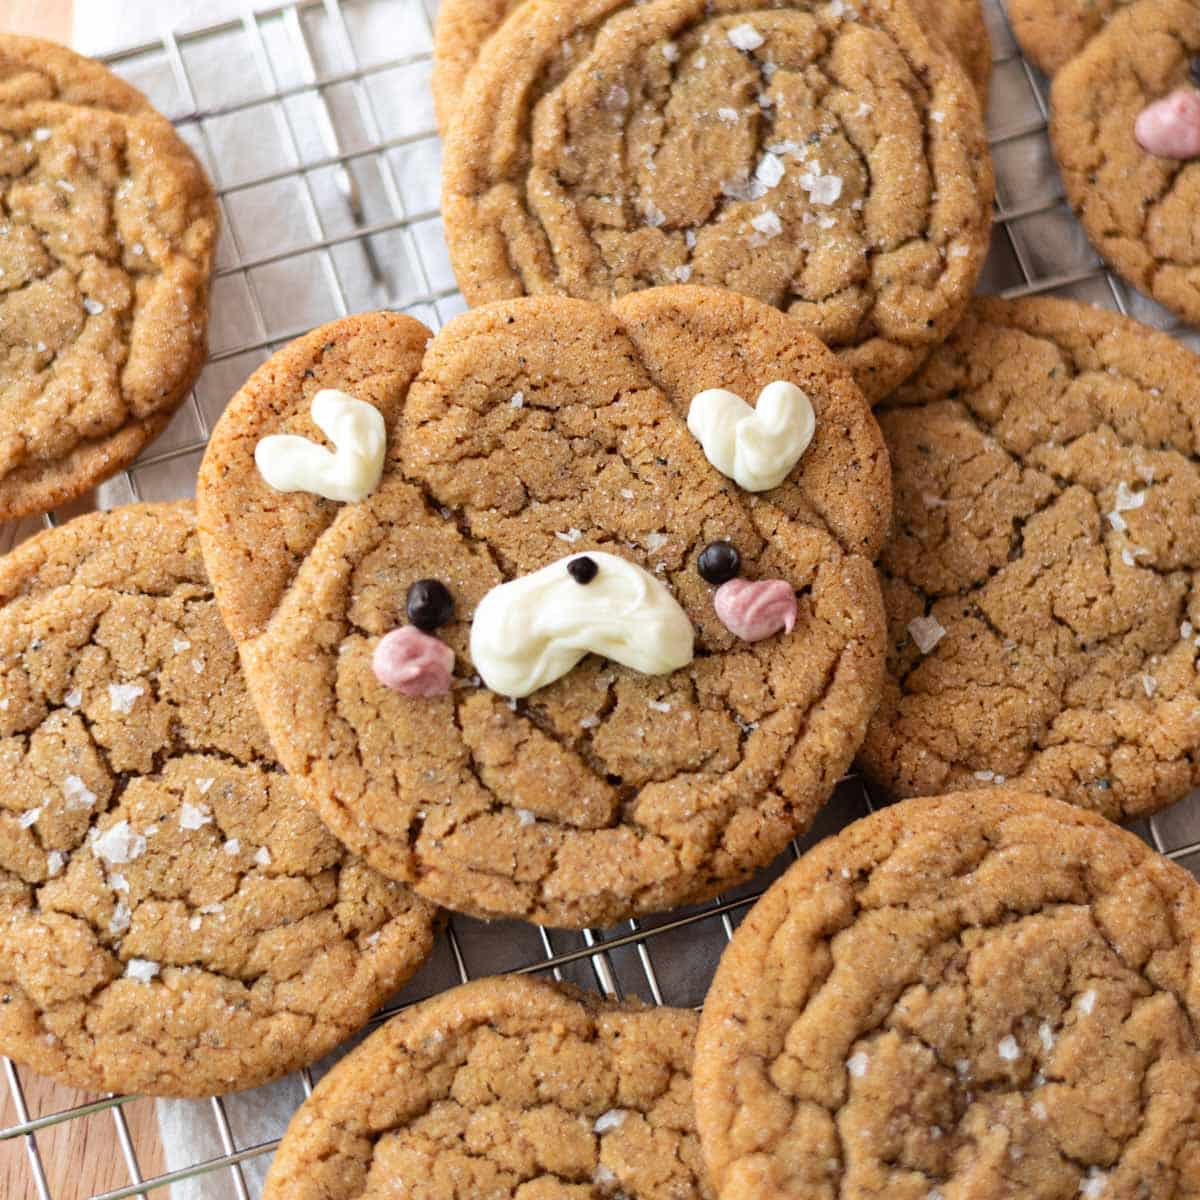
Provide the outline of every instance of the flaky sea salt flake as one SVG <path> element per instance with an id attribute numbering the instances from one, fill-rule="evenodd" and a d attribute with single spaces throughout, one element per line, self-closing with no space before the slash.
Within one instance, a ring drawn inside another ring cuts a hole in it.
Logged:
<path id="1" fill-rule="evenodd" d="M 1129 511 L 1139 509 L 1146 503 L 1146 491 L 1133 492 L 1124 481 L 1119 481 L 1117 488 L 1114 507 L 1117 512 Z"/>
<path id="2" fill-rule="evenodd" d="M 93 854 L 112 864 L 126 864 L 136 859 L 145 851 L 147 843 L 145 837 L 134 830 L 126 819 L 117 822 L 105 831 L 96 835 L 91 844 Z"/>
<path id="3" fill-rule="evenodd" d="M 138 958 L 131 958 L 126 965 L 126 969 L 124 974 L 126 978 L 131 978 L 143 983 L 148 983 L 160 972 L 160 965 L 154 961 Z"/>
<path id="4" fill-rule="evenodd" d="M 869 1064 L 869 1060 L 866 1052 L 859 1050 L 847 1060 L 847 1068 L 850 1074 L 856 1078 L 860 1078 L 866 1075 Z"/>
<path id="5" fill-rule="evenodd" d="M 56 850 L 51 850 L 47 856 L 47 873 L 50 878 L 53 878 L 60 874 L 64 867 L 66 862 L 66 856 L 63 852 Z"/>
<path id="6" fill-rule="evenodd" d="M 582 536 L 582 531 L 575 527 L 572 527 L 565 531 L 556 531 L 554 535 L 556 538 L 569 544 L 573 544 L 579 541 Z"/>
<path id="7" fill-rule="evenodd" d="M 22 813 L 18 819 L 18 824 L 20 828 L 27 829 L 34 825 L 42 812 L 42 807 L 30 809 Z"/>
<path id="8" fill-rule="evenodd" d="M 64 697 L 64 704 L 69 708 L 74 709 L 78 709 L 82 704 L 83 697 L 80 689 L 76 688 L 67 692 Z"/>
<path id="9" fill-rule="evenodd" d="M 264 868 L 271 865 L 272 859 L 269 849 L 265 846 L 260 846 L 254 855 L 255 863 Z"/>
<path id="10" fill-rule="evenodd" d="M 68 810 L 91 809 L 95 805 L 97 797 L 86 785 L 82 778 L 76 775 L 67 775 L 64 780 L 61 788 Z"/>
<path id="11" fill-rule="evenodd" d="M 778 236 L 782 233 L 782 224 L 775 210 L 766 210 L 751 219 L 750 224 L 758 233 L 769 239 Z"/>
<path id="12" fill-rule="evenodd" d="M 934 616 L 916 617 L 908 623 L 907 629 L 913 641 L 922 654 L 929 654 L 945 635 L 946 631 Z"/>
<path id="13" fill-rule="evenodd" d="M 618 1128 L 623 1124 L 628 1115 L 627 1111 L 622 1109 L 611 1109 L 598 1116 L 593 1125 L 593 1133 L 602 1134 L 610 1130 Z"/>
<path id="14" fill-rule="evenodd" d="M 1011 1034 L 1000 1041 L 997 1048 L 999 1056 L 1006 1061 L 1011 1062 L 1016 1061 L 1020 1056 L 1020 1048 L 1015 1038 Z"/>
<path id="15" fill-rule="evenodd" d="M 130 713 L 137 699 L 145 693 L 145 689 L 141 684 L 133 683 L 126 684 L 109 684 L 108 689 L 111 709 L 114 713 L 125 714 Z"/>
<path id="16" fill-rule="evenodd" d="M 194 805 L 185 801 L 180 807 L 179 822 L 180 828 L 186 831 L 197 830 L 213 821 L 211 810 L 205 805 Z"/>
<path id="17" fill-rule="evenodd" d="M 744 22 L 728 30 L 727 36 L 729 43 L 739 50 L 746 51 L 752 51 L 762 46 L 765 39 L 750 22 Z"/>

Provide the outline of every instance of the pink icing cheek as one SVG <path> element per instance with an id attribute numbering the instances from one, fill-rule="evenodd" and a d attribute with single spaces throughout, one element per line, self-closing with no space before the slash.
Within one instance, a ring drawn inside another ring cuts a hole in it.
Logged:
<path id="1" fill-rule="evenodd" d="M 790 584 L 782 580 L 751 581 L 736 577 L 721 585 L 714 594 L 713 601 L 717 616 L 729 631 L 745 642 L 760 641 L 782 631 L 791 633 L 797 618 L 797 604 L 794 590 Z"/>
<path id="2" fill-rule="evenodd" d="M 1200 92 L 1192 89 L 1181 89 L 1150 105 L 1140 113 L 1135 124 L 1135 136 L 1140 146 L 1152 155 L 1169 159 L 1184 160 L 1200 157 Z"/>
<path id="3" fill-rule="evenodd" d="M 444 642 L 411 626 L 404 626 L 385 635 L 376 646 L 372 659 L 372 666 L 375 677 L 384 686 L 406 696 L 418 698 L 433 698 L 447 694 L 451 687 L 454 662 L 454 653 Z"/>

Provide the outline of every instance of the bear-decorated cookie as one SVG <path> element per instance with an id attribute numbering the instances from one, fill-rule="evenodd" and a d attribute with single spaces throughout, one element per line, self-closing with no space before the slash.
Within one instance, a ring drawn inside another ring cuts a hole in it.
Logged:
<path id="1" fill-rule="evenodd" d="M 895 530 L 879 561 L 890 630 L 887 681 L 860 758 L 868 770 L 892 794 L 911 795 L 1013 783 L 1122 819 L 1145 815 L 1181 799 L 1200 783 L 1200 594 L 1196 587 L 1200 551 L 1200 360 L 1172 338 L 1106 311 L 1063 300 L 978 301 L 958 331 L 878 416 L 892 455 L 896 493 Z"/>
<path id="2" fill-rule="evenodd" d="M 77 497 L 128 464 L 165 427 L 198 373 L 205 355 L 209 275 L 217 225 L 217 205 L 211 186 L 189 148 L 141 94 L 98 64 L 50 43 L 5 35 L 0 38 L 0 194 L 4 212 L 0 227 L 0 520 L 46 510 Z"/>
<path id="3" fill-rule="evenodd" d="M 714 1200 L 700 1160 L 691 1088 L 693 1043 L 698 1019 L 693 1011 L 605 1001 L 580 990 L 532 978 L 503 976 L 467 984 L 419 1004 L 386 1024 L 330 1071 L 293 1118 L 272 1163 L 263 1200 L 364 1200 L 386 1196 L 418 1196 L 423 1200 L 560 1200 Z"/>
<path id="4" fill-rule="evenodd" d="M 1098 251 L 1112 267 L 1137 288 L 1192 324 L 1200 324 L 1200 83 L 1200 6 L 1190 0 L 1140 0 L 1114 15 L 1105 28 L 1056 76 L 1052 92 L 1051 136 L 1070 203 Z"/>
<path id="5" fill-rule="evenodd" d="M 1089 41 L 1098 34 L 1113 15 L 1134 1 L 1132 0 L 1007 0 L 1007 9 L 1013 32 L 1026 56 L 1047 75 L 1052 76 L 1085 48 Z"/>
<path id="6" fill-rule="evenodd" d="M 909 376 L 955 325 L 972 292 L 989 244 L 993 183 L 981 112 L 969 80 L 954 58 L 926 34 L 906 2 L 798 0 L 747 7 L 732 0 L 535 0 L 493 34 L 468 77 L 444 156 L 443 210 L 452 263 L 463 294 L 472 305 L 527 294 L 563 293 L 603 303 L 637 290 L 680 282 L 726 287 L 786 310 L 842 357 L 869 400 L 878 400 Z"/>
<path id="7" fill-rule="evenodd" d="M 1003 790 L 905 801 L 863 819 L 810 850 L 771 887 L 735 932 L 706 999 L 696 1046 L 694 1101 L 705 1161 L 720 1200 L 814 1200 L 819 1196 L 910 1200 L 1183 1200 L 1200 1190 L 1200 1001 L 1194 980 L 1200 948 L 1200 889 L 1192 875 L 1105 820 L 1037 795 Z"/>
<path id="8" fill-rule="evenodd" d="M 459 910 L 573 926 L 607 922 L 711 895 L 767 863 L 810 821 L 853 756 L 878 697 L 883 645 L 882 611 L 872 564 L 890 520 L 890 472 L 880 433 L 861 395 L 838 360 L 782 313 L 743 296 L 693 287 L 640 292 L 610 309 L 555 296 L 498 303 L 460 316 L 434 337 L 414 320 L 386 313 L 344 319 L 289 345 L 252 377 L 219 422 L 199 476 L 202 541 L 224 617 L 240 647 L 252 691 L 282 761 L 333 832 L 380 870 Z M 381 414 L 387 437 L 379 476 L 363 500 L 327 499 L 330 468 L 351 446 L 312 418 L 333 391 Z M 308 485 L 263 474 L 257 460 L 281 450 L 280 436 L 314 463 Z M 701 436 L 688 428 L 696 398 L 719 390 L 725 398 L 696 407 Z"/>
<path id="9" fill-rule="evenodd" d="M 365 1024 L 375 1009 L 419 968 L 434 940 L 437 910 L 346 852 L 303 804 L 271 754 L 205 576 L 191 504 L 130 506 L 81 518 L 27 541 L 0 562 L 0 914 L 0 1052 L 78 1088 L 199 1097 L 262 1084 L 316 1060 Z"/>
<path id="10" fill-rule="evenodd" d="M 432 86 L 438 125 L 443 134 L 447 132 L 462 95 L 468 74 L 478 58 L 482 47 L 513 11 L 522 6 L 525 0 L 444 0 L 439 6 L 436 21 Z M 960 61 L 974 84 L 982 107 L 986 108 L 991 70 L 991 42 L 984 19 L 980 0 L 909 0 L 927 31 L 935 33 Z"/>

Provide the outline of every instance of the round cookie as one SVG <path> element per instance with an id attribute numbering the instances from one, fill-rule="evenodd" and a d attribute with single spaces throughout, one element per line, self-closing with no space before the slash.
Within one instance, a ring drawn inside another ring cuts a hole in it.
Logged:
<path id="1" fill-rule="evenodd" d="M 443 134 L 447 133 L 470 71 L 477 60 L 484 44 L 523 0 L 443 0 L 436 17 L 433 72 L 431 82 L 438 126 Z M 990 40 L 979 0 L 909 0 L 926 29 L 937 34 L 962 64 L 974 84 L 982 106 L 986 109 L 991 71 L 991 51 Z"/>
<path id="2" fill-rule="evenodd" d="M 373 1011 L 419 967 L 434 941 L 436 910 L 347 854 L 300 801 L 270 754 L 204 574 L 191 504 L 134 506 L 87 516 L 27 541 L 0 562 L 0 757 L 6 781 L 0 810 L 0 1052 L 75 1087 L 202 1097 L 262 1083 L 313 1062 L 366 1023 Z"/>
<path id="3" fill-rule="evenodd" d="M 969 298 L 988 247 L 993 181 L 979 106 L 960 66 L 927 39 L 906 3 L 866 0 L 851 6 L 806 0 L 748 9 L 729 0 L 530 0 L 517 20 L 506 22 L 487 44 L 466 82 L 461 110 L 446 144 L 442 190 L 447 239 L 458 282 L 470 304 L 554 291 L 602 302 L 647 287 L 682 282 L 728 287 L 784 309 L 841 355 L 870 401 L 880 399 L 911 374 L 954 326 Z"/>
<path id="4" fill-rule="evenodd" d="M 721 1200 L 807 1200 L 819 1196 L 886 1196 L 890 1200 L 927 1200 L 929 1196 L 1181 1200 L 1200 1189 L 1200 1053 L 1194 965 L 1200 949 L 1200 892 L 1192 876 L 1098 816 L 1031 794 L 997 791 L 903 802 L 860 821 L 811 850 L 772 886 L 747 917 L 724 954 L 704 1007 L 695 1059 L 695 1105 L 705 1162 Z"/>
<path id="5" fill-rule="evenodd" d="M 609 309 L 555 296 L 505 302 L 460 315 L 433 339 L 413 321 L 387 313 L 346 319 L 293 343 L 258 371 L 224 412 L 200 470 L 201 539 L 225 620 L 239 643 L 251 688 L 282 762 L 332 830 L 379 870 L 460 911 L 568 926 L 600 924 L 712 895 L 765 865 L 812 819 L 851 760 L 879 695 L 884 626 L 872 560 L 890 521 L 890 475 L 877 424 L 838 360 L 777 310 L 731 293 L 681 287 L 642 292 Z M 670 674 L 646 674 L 596 654 L 520 701 L 482 687 L 471 646 L 475 608 L 493 587 L 586 552 L 605 552 L 644 570 L 695 637 L 695 660 Z M 253 455 L 265 434 L 320 436 L 308 413 L 315 392 L 337 387 L 384 410 L 390 429 L 381 482 L 363 502 L 339 504 L 302 492 L 280 495 L 259 475 Z M 751 399 L 776 379 L 798 384 L 812 400 L 816 435 L 781 486 L 752 497 L 715 469 L 684 422 L 693 395 L 719 386 Z M 451 656 L 453 688 L 423 700 L 385 688 L 373 669 L 382 641 L 406 623 L 406 592 L 415 581 L 432 578 L 448 588 L 455 609 L 430 651 Z M 697 561 L 709 542 L 733 541 L 747 581 L 783 580 L 795 603 L 795 629 L 748 645 L 723 626 Z"/>
<path id="6" fill-rule="evenodd" d="M 1200 783 L 1200 677 L 1197 673 L 1197 636 L 1200 632 L 1200 531 L 1193 517 L 1200 505 L 1200 360 L 1169 337 L 1106 311 L 1061 300 L 977 301 L 958 331 L 878 416 L 892 455 L 896 496 L 895 530 L 879 561 L 891 637 L 883 697 L 860 756 L 866 769 L 893 794 L 912 795 L 1014 782 L 1122 820 L 1149 813 L 1180 799 Z"/>
<path id="7" fill-rule="evenodd" d="M 1007 0 L 1008 15 L 1013 32 L 1026 56 L 1047 75 L 1052 76 L 1085 48 L 1088 42 L 1101 31 L 1110 17 L 1133 0 Z"/>
<path id="8" fill-rule="evenodd" d="M 0 36 L 0 192 L 6 216 L 0 227 L 0 520 L 46 510 L 77 497 L 128 464 L 164 428 L 203 365 L 207 321 L 207 289 L 217 225 L 216 197 L 191 151 L 139 93 L 99 65 L 57 46 L 30 38 Z"/>
<path id="9" fill-rule="evenodd" d="M 1096 249 L 1114 269 L 1137 288 L 1192 324 L 1200 324 L 1200 245 L 1196 215 L 1200 200 L 1200 156 L 1184 159 L 1162 157 L 1144 150 L 1134 131 L 1139 117 L 1149 106 L 1182 89 L 1193 97 L 1193 139 L 1200 149 L 1200 100 L 1190 65 L 1200 53 L 1200 8 L 1190 0 L 1139 0 L 1115 15 L 1079 56 L 1057 74 L 1052 91 L 1051 137 L 1069 200 Z"/>
<path id="10" fill-rule="evenodd" d="M 499 976 L 464 985 L 422 1003 L 390 1021 L 333 1068 L 294 1117 L 274 1157 L 263 1200 L 357 1200 L 403 1192 L 431 1200 L 569 1197 L 576 1200 L 622 1196 L 629 1200 L 712 1200 L 700 1161 L 691 1090 L 692 1049 L 698 1017 L 692 1011 L 607 1002 L 580 990 L 520 976 Z"/>

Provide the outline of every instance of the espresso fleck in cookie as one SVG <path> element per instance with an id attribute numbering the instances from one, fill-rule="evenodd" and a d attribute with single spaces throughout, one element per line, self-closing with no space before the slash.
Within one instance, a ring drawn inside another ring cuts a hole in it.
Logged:
<path id="1" fill-rule="evenodd" d="M 1197 673 L 1200 601 L 1194 582 L 1200 562 L 1200 444 L 1200 360 L 1171 338 L 1103 310 L 1057 300 L 978 301 L 954 336 L 879 416 L 895 467 L 896 515 L 892 538 L 880 561 L 890 633 L 884 694 L 861 756 L 872 775 L 899 796 L 1015 782 L 1119 819 L 1149 813 L 1180 799 L 1200 783 L 1200 677 Z"/>
<path id="2" fill-rule="evenodd" d="M 1052 76 L 1085 48 L 1089 41 L 1099 33 L 1112 15 L 1130 4 L 1133 0 L 1007 0 L 1007 9 L 1013 32 L 1025 54 L 1046 74 Z"/>
<path id="3" fill-rule="evenodd" d="M 1188 0 L 1141 0 L 1120 12 L 1054 80 L 1051 134 L 1069 200 L 1095 247 L 1114 269 L 1140 290 L 1193 324 L 1200 324 L 1200 241 L 1196 216 L 1200 200 L 1200 91 L 1190 75 L 1192 61 L 1200 54 L 1200 7 Z M 1191 113 L 1183 119 L 1184 148 L 1177 151 L 1147 141 L 1140 119 L 1147 110 L 1177 96 Z"/>
<path id="4" fill-rule="evenodd" d="M 272 758 L 205 577 L 190 504 L 130 507 L 81 519 L 25 542 L 0 565 L 0 808 L 0 1051 L 52 1077 L 89 1089 L 195 1097 L 253 1086 L 309 1064 L 366 1023 L 373 1010 L 418 968 L 434 940 L 435 909 L 348 855 L 302 804 Z"/>
<path id="5" fill-rule="evenodd" d="M 485 43 L 513 11 L 521 6 L 524 0 L 445 0 L 438 8 L 435 37 L 432 83 L 438 126 L 446 134 L 463 91 L 467 77 Z M 912 6 L 928 32 L 936 34 L 964 67 L 975 86 L 982 106 L 986 108 L 991 70 L 991 44 L 979 0 L 911 0 Z"/>
<path id="6" fill-rule="evenodd" d="M 803 0 L 761 8 L 702 0 L 604 0 L 530 4 L 491 37 L 469 75 L 445 155 L 443 203 L 451 259 L 469 303 L 557 291 L 601 302 L 647 287 L 683 282 L 726 287 L 782 308 L 840 354 L 870 401 L 880 398 L 909 376 L 954 326 L 970 296 L 988 244 L 993 180 L 979 107 L 961 67 L 924 35 L 907 4 L 862 0 L 852 6 Z"/>
<path id="7" fill-rule="evenodd" d="M 0 226 L 0 520 L 45 510 L 75 498 L 129 463 L 165 426 L 200 369 L 205 353 L 208 278 L 217 224 L 216 198 L 197 161 L 166 120 L 153 111 L 141 95 L 99 65 L 49 43 L 11 36 L 0 38 L 0 193 L 5 211 Z"/>
<path id="8" fill-rule="evenodd" d="M 557 296 L 489 305 L 457 318 L 428 343 L 424 328 L 390 313 L 346 319 L 290 345 L 252 377 L 219 422 L 199 476 L 202 541 L 225 619 L 239 642 L 251 688 L 282 762 L 336 835 L 380 870 L 461 911 L 572 926 L 605 923 L 710 895 L 768 863 L 813 817 L 850 761 L 879 695 L 883 620 L 872 560 L 889 523 L 891 477 L 877 426 L 845 368 L 790 318 L 746 297 L 696 287 L 640 292 L 609 309 Z M 376 486 L 357 504 L 271 488 L 256 466 L 263 445 L 313 460 L 313 484 L 350 461 L 347 431 L 313 424 L 333 388 L 387 412 L 387 448 Z M 420 628 L 408 605 L 417 581 L 437 581 L 453 600 Z M 751 493 L 725 473 L 780 464 L 795 463 L 778 485 Z M 699 559 L 718 540 L 737 549 L 736 577 L 706 578 Z M 703 392 L 719 392 L 705 444 L 689 429 L 690 409 Z M 791 404 L 813 416 L 808 439 L 775 418 Z"/>
<path id="9" fill-rule="evenodd" d="M 819 1196 L 955 1197 L 1072 1200 L 1078 1197 L 1183 1199 L 1200 1188 L 1200 1053 L 1194 964 L 1200 943 L 1200 891 L 1192 877 L 1132 836 L 1096 816 L 1029 793 L 998 791 L 907 801 L 870 816 L 817 846 L 790 869 L 751 911 L 724 955 L 702 1014 L 695 1061 L 695 1104 L 706 1165 L 721 1200 L 807 1200 Z"/>
<path id="10" fill-rule="evenodd" d="M 334 1068 L 295 1115 L 275 1156 L 264 1194 L 265 1200 L 346 1200 L 418 1191 L 425 1200 L 454 1200 L 459 1197 L 569 1197 L 580 1200 L 622 1196 L 630 1200 L 712 1200 L 700 1163 L 691 1092 L 692 1047 L 698 1018 L 691 1011 L 604 1002 L 585 992 L 513 975 L 482 980 L 439 995 L 395 1017 Z"/>

